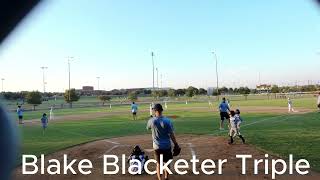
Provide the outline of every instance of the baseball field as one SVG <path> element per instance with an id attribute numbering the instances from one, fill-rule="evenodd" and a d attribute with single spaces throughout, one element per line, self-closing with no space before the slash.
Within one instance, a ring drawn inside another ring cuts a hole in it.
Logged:
<path id="1" fill-rule="evenodd" d="M 263 158 L 266 153 L 275 158 L 281 158 L 288 160 L 289 153 L 294 155 L 294 160 L 301 159 L 307 159 L 310 163 L 312 171 L 308 176 L 294 176 L 284 175 L 278 179 L 319 179 L 320 164 L 319 151 L 320 147 L 319 120 L 319 114 L 315 106 L 315 97 L 293 99 L 296 112 L 288 113 L 286 99 L 275 99 L 239 100 L 231 101 L 231 109 L 240 108 L 244 121 L 240 131 L 246 139 L 247 143 L 243 144 L 237 139 L 235 145 L 228 145 L 228 132 L 219 130 L 218 101 L 210 103 L 206 102 L 167 102 L 168 108 L 164 110 L 164 115 L 170 117 L 173 122 L 178 141 L 181 145 L 182 149 L 181 157 L 190 157 L 195 155 L 202 159 L 208 158 L 217 159 L 224 157 L 230 159 L 230 163 L 224 169 L 224 176 L 219 175 L 213 176 L 222 179 L 271 179 L 271 176 L 265 175 L 252 176 L 252 171 L 245 175 L 241 175 L 235 154 L 251 154 L 258 158 Z M 133 121 L 131 116 L 130 105 L 125 104 L 112 106 L 78 108 L 54 110 L 55 119 L 50 121 L 47 130 L 43 136 L 40 120 L 42 113 L 50 113 L 43 110 L 25 112 L 25 123 L 18 128 L 21 134 L 22 154 L 33 154 L 39 157 L 42 153 L 48 158 L 62 159 L 62 154 L 68 154 L 69 158 L 77 159 L 90 158 L 97 167 L 102 164 L 102 155 L 111 153 L 117 155 L 124 154 L 129 155 L 134 145 L 140 145 L 151 158 L 152 156 L 152 148 L 151 133 L 146 130 L 146 123 L 149 118 L 149 104 L 140 103 L 139 107 L 138 120 Z M 109 177 L 100 173 L 101 169 L 94 169 L 93 174 L 86 176 L 80 175 L 63 175 L 50 177 L 50 179 L 103 179 Z M 15 175 L 17 179 L 43 179 L 48 175 L 22 175 L 20 166 L 21 160 L 20 156 Z M 149 175 L 132 176 L 128 175 L 118 175 L 111 178 L 118 179 L 150 179 Z M 193 179 L 195 175 L 181 176 L 174 175 L 171 179 Z M 209 179 L 212 177 L 199 175 L 198 179 Z M 13 112 L 13 118 L 17 118 Z M 249 169 L 253 167 L 248 165 Z"/>

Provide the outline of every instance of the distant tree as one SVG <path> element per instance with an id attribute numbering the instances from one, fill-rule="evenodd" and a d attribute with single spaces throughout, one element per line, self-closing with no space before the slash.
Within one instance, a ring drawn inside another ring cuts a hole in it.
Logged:
<path id="1" fill-rule="evenodd" d="M 271 93 L 279 93 L 280 91 L 279 87 L 277 85 L 273 85 L 271 89 Z"/>
<path id="2" fill-rule="evenodd" d="M 216 96 L 221 95 L 221 91 L 219 89 L 217 92 L 217 89 L 214 89 L 212 93 L 213 96 Z"/>
<path id="3" fill-rule="evenodd" d="M 26 97 L 28 93 L 29 92 L 24 91 L 22 92 L 5 92 L 3 93 L 3 97 L 7 100 L 17 100 L 21 99 L 19 100 L 24 100 Z"/>
<path id="4" fill-rule="evenodd" d="M 159 97 L 167 97 L 168 95 L 168 91 L 166 90 L 159 90 Z"/>
<path id="5" fill-rule="evenodd" d="M 64 94 L 64 98 L 66 102 L 70 104 L 70 108 L 72 108 L 72 103 L 79 100 L 80 99 L 80 95 L 77 94 L 75 90 L 76 89 L 71 89 L 69 94 L 69 90 L 66 90 Z M 70 98 L 69 96 L 70 93 Z"/>
<path id="6" fill-rule="evenodd" d="M 186 91 L 186 89 L 177 89 L 176 91 L 176 95 L 179 96 L 181 96 L 185 95 Z"/>
<path id="7" fill-rule="evenodd" d="M 306 91 L 309 92 L 316 91 L 317 89 L 318 88 L 314 85 L 307 85 L 306 87 Z"/>
<path id="8" fill-rule="evenodd" d="M 100 99 L 98 100 L 102 101 L 102 105 L 104 106 L 106 104 L 104 103 L 111 100 L 111 97 L 106 95 L 101 95 L 97 97 Z"/>
<path id="9" fill-rule="evenodd" d="M 154 90 L 153 92 L 152 90 L 151 96 L 155 99 L 159 98 L 159 96 L 160 96 L 158 91 Z"/>
<path id="10" fill-rule="evenodd" d="M 169 90 L 168 91 L 168 96 L 171 97 L 176 97 L 177 93 L 176 95 L 176 90 L 172 89 L 171 89 Z"/>
<path id="11" fill-rule="evenodd" d="M 11 92 L 4 92 L 3 97 L 7 100 L 12 100 L 13 98 L 13 93 Z"/>
<path id="12" fill-rule="evenodd" d="M 206 95 L 207 94 L 207 90 L 203 89 L 205 88 L 200 88 L 199 90 L 199 94 L 202 95 Z"/>
<path id="13" fill-rule="evenodd" d="M 186 90 L 186 94 L 188 97 L 192 97 L 199 94 L 199 90 L 196 88 L 192 86 L 189 86 Z"/>
<path id="14" fill-rule="evenodd" d="M 152 91 L 148 89 L 144 89 L 143 92 L 144 94 L 149 95 L 153 92 Z"/>
<path id="15" fill-rule="evenodd" d="M 233 94 L 234 92 L 233 88 L 229 88 L 228 90 L 228 94 Z"/>
<path id="16" fill-rule="evenodd" d="M 245 100 L 247 100 L 247 96 L 249 95 L 251 90 L 247 87 L 240 87 L 239 89 L 239 93 L 245 96 Z"/>
<path id="17" fill-rule="evenodd" d="M 133 102 L 133 101 L 137 101 L 138 99 L 138 94 L 134 91 L 130 92 L 128 95 L 128 99 Z"/>
<path id="18" fill-rule="evenodd" d="M 239 89 L 238 88 L 234 88 L 234 90 L 233 90 L 235 94 L 239 94 Z"/>
<path id="19" fill-rule="evenodd" d="M 187 88 L 186 91 L 186 96 L 189 97 L 193 97 L 195 94 L 195 88 L 191 86 Z"/>
<path id="20" fill-rule="evenodd" d="M 220 94 L 227 94 L 228 92 L 228 88 L 227 87 L 223 87 L 219 89 Z"/>
<path id="21" fill-rule="evenodd" d="M 41 99 L 42 97 L 40 92 L 36 91 L 31 91 L 33 92 L 29 92 L 27 95 L 26 100 L 27 98 L 27 103 L 30 104 L 34 105 L 33 106 L 33 110 L 35 111 L 35 107 L 40 104 L 42 103 L 42 99 Z"/>
<path id="22" fill-rule="evenodd" d="M 258 93 L 257 89 L 251 89 L 251 92 L 249 93 L 256 94 Z"/>

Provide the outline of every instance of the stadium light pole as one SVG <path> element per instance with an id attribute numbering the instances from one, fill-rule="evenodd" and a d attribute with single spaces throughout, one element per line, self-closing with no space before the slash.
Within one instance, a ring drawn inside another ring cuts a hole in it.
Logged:
<path id="1" fill-rule="evenodd" d="M 154 52 L 151 52 L 152 61 L 153 75 L 153 88 L 152 86 L 153 90 L 153 92 L 155 87 L 154 82 Z"/>
<path id="2" fill-rule="evenodd" d="M 71 67 L 70 69 L 70 62 L 75 58 L 71 57 L 67 57 L 68 63 L 68 67 L 69 81 L 69 85 L 68 89 L 69 87 L 68 98 L 70 104 L 70 98 L 71 92 L 70 94 L 71 86 L 70 88 L 71 83 L 70 80 L 71 82 L 70 77 L 71 79 L 70 75 L 71 75 L 70 71 Z"/>
<path id="3" fill-rule="evenodd" d="M 98 84 L 97 89 L 97 90 L 101 89 L 99 87 L 99 83 L 100 77 L 96 77 L 97 79 Z"/>
<path id="4" fill-rule="evenodd" d="M 3 78 L 1 78 L 2 84 L 2 92 L 4 92 L 4 88 L 3 83 L 5 79 Z"/>
<path id="5" fill-rule="evenodd" d="M 163 87 L 163 78 L 162 80 L 163 75 L 161 73 L 160 75 L 160 82 L 161 86 L 160 84 L 161 90 Z"/>
<path id="6" fill-rule="evenodd" d="M 45 81 L 45 70 L 49 68 L 44 66 L 43 67 L 39 67 L 42 69 L 43 73 L 43 92 L 44 94 L 46 90 L 45 87 L 46 82 Z"/>
<path id="7" fill-rule="evenodd" d="M 157 89 L 159 89 L 158 74 L 158 68 L 156 68 L 157 76 Z"/>
<path id="8" fill-rule="evenodd" d="M 217 97 L 219 101 L 219 84 L 218 69 L 218 59 L 216 54 L 213 50 L 212 54 L 214 55 L 216 62 L 216 78 L 217 84 L 216 82 L 217 91 L 216 89 L 217 93 Z"/>

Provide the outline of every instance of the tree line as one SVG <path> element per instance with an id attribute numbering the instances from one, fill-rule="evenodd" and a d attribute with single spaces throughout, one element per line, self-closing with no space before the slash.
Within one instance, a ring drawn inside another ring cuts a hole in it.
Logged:
<path id="1" fill-rule="evenodd" d="M 20 92 L 3 92 L 2 94 L 5 100 L 10 100 L 21 101 L 16 104 L 19 105 L 26 103 L 33 105 L 33 110 L 35 110 L 38 105 L 42 104 L 43 101 L 47 101 L 57 95 L 58 94 L 50 93 L 42 93 L 38 91 L 33 91 L 29 92 L 28 91 L 24 91 Z M 69 90 L 66 90 L 64 94 L 60 93 L 59 94 L 59 95 L 63 95 L 66 102 L 70 104 L 70 107 L 72 107 L 72 103 L 79 100 L 80 98 L 80 94 L 76 93 L 76 91 L 75 89 L 71 89 L 69 93 Z"/>
<path id="2" fill-rule="evenodd" d="M 207 90 L 190 86 L 188 88 L 174 89 L 167 89 L 169 90 L 161 89 L 157 89 L 153 91 L 148 89 L 143 89 L 129 90 L 123 89 L 117 90 L 105 91 L 96 97 L 101 101 L 103 106 L 107 102 L 111 101 L 112 97 L 117 96 L 121 96 L 126 97 L 131 101 L 136 101 L 139 96 L 150 96 L 156 99 L 162 97 L 177 97 L 182 96 L 191 97 L 199 95 L 214 95 L 212 96 L 221 95 L 242 95 L 246 96 L 249 94 L 254 94 L 259 93 L 257 89 L 251 89 L 247 87 L 233 88 L 222 87 L 218 90 L 213 90 L 212 94 L 208 94 Z M 38 91 L 34 91 L 28 92 L 29 91 L 15 92 L 2 92 L 3 97 L 7 100 L 14 100 L 19 101 L 23 103 L 28 102 L 26 103 L 31 104 L 35 107 L 39 105 L 43 102 L 54 98 L 57 96 L 63 96 L 65 101 L 72 107 L 72 103 L 79 100 L 82 94 L 78 92 L 74 89 L 70 89 L 70 93 L 68 89 L 63 93 L 57 93 L 49 92 L 43 93 Z M 284 86 L 280 87 L 276 85 L 273 85 L 270 91 L 272 93 L 278 93 L 301 92 L 305 92 L 320 91 L 320 85 L 292 86 Z"/>

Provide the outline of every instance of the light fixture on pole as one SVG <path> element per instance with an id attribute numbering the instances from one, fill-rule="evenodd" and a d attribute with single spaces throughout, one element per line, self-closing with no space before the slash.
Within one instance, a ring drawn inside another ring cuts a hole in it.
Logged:
<path id="1" fill-rule="evenodd" d="M 43 93 L 47 92 L 46 91 L 46 89 L 45 84 L 46 86 L 45 77 L 45 70 L 49 68 L 44 66 L 43 67 L 39 67 L 43 70 Z"/>

